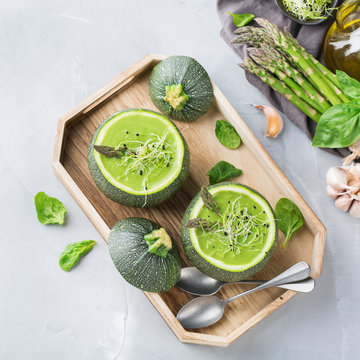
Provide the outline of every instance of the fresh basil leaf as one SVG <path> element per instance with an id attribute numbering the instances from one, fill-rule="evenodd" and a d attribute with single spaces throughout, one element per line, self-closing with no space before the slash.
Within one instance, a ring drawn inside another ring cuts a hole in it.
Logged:
<path id="1" fill-rule="evenodd" d="M 231 164 L 225 161 L 220 161 L 212 168 L 205 174 L 209 177 L 209 181 L 210 185 L 236 177 L 240 176 L 242 174 L 242 170 L 236 168 Z"/>
<path id="2" fill-rule="evenodd" d="M 284 232 L 285 236 L 285 241 L 282 247 L 284 248 L 288 241 L 295 231 L 299 229 L 303 224 L 303 218 L 300 209 L 290 200 L 286 198 L 281 198 L 277 203 L 275 209 L 275 214 L 277 221 L 278 226 L 280 230 Z"/>
<path id="3" fill-rule="evenodd" d="M 234 25 L 237 27 L 241 27 L 247 24 L 252 20 L 253 20 L 255 16 L 252 14 L 237 14 L 228 12 L 226 13 L 230 15 L 233 17 Z"/>
<path id="4" fill-rule="evenodd" d="M 321 147 L 336 148 L 347 147 L 353 144 L 360 136 L 360 99 L 346 103 L 338 104 L 333 106 L 322 115 L 316 129 L 312 144 L 315 147 Z"/>
<path id="5" fill-rule="evenodd" d="M 220 142 L 222 144 L 227 147 L 231 149 L 236 149 L 241 143 L 241 139 L 235 129 L 231 124 L 224 120 L 218 120 L 216 123 L 215 132 L 216 136 Z"/>
<path id="6" fill-rule="evenodd" d="M 345 72 L 338 70 L 336 70 L 336 76 L 340 84 L 340 87 L 343 92 L 348 96 L 352 98 L 360 98 L 360 82 L 355 79 L 348 76 Z"/>
<path id="7" fill-rule="evenodd" d="M 50 197 L 43 192 L 38 192 L 35 197 L 35 205 L 37 213 L 38 220 L 43 224 L 58 224 L 62 225 L 64 222 L 65 215 L 67 211 L 65 207 L 62 202 L 55 198 Z"/>
<path id="8" fill-rule="evenodd" d="M 65 271 L 70 271 L 73 267 L 78 262 L 80 258 L 84 256 L 89 252 L 90 252 L 93 247 L 96 243 L 96 241 L 90 240 L 86 240 L 84 241 L 68 244 L 63 251 L 60 256 L 59 263 L 60 267 Z"/>

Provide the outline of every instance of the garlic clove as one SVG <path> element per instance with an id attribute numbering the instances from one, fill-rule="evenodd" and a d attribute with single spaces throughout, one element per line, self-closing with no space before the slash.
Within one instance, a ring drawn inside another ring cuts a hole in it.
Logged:
<path id="1" fill-rule="evenodd" d="M 350 195 L 355 195 L 360 189 L 360 180 L 356 179 L 350 179 L 349 183 L 348 181 L 349 190 L 348 190 Z"/>
<path id="2" fill-rule="evenodd" d="M 339 196 L 335 201 L 335 206 L 340 210 L 344 212 L 348 211 L 353 201 L 352 197 L 350 195 L 346 194 Z"/>
<path id="3" fill-rule="evenodd" d="M 346 168 L 353 176 L 355 178 L 360 180 L 360 163 L 357 163 L 357 164 L 349 166 L 345 166 L 342 168 Z"/>
<path id="4" fill-rule="evenodd" d="M 332 167 L 327 171 L 326 178 L 326 183 L 335 189 L 340 190 L 347 189 L 350 187 L 347 185 L 350 180 L 354 178 L 354 177 L 351 172 L 343 168 L 339 167 Z"/>
<path id="5" fill-rule="evenodd" d="M 351 206 L 349 211 L 350 215 L 356 217 L 360 218 L 360 201 L 355 200 Z"/>
<path id="6" fill-rule="evenodd" d="M 327 187 L 327 195 L 331 198 L 335 199 L 339 196 L 343 194 L 343 190 L 335 189 L 331 186 L 329 184 Z"/>
<path id="7" fill-rule="evenodd" d="M 253 105 L 257 108 L 262 110 L 266 118 L 267 122 L 267 131 L 266 136 L 270 138 L 275 138 L 280 134 L 283 129 L 283 120 L 279 112 L 270 106 L 262 105 Z"/>

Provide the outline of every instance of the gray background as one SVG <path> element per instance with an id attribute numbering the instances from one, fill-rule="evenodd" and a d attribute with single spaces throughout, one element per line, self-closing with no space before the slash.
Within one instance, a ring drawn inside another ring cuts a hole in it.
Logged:
<path id="1" fill-rule="evenodd" d="M 190 1 L 141 0 L 85 1 L 8 1 L 0 0 L 0 99 L 1 121 L 0 162 L 1 185 L 0 202 L 0 359 L 62 359 L 262 359 L 269 358 L 292 359 L 358 359 L 360 352 L 359 293 L 360 221 L 338 211 L 325 193 L 325 173 L 330 166 L 340 164 L 340 159 L 312 147 L 308 139 L 285 118 L 285 131 L 275 140 L 265 138 L 265 119 L 250 103 L 266 103 L 264 97 L 245 81 L 243 72 L 236 65 L 239 60 L 219 37 L 220 26 L 214 2 L 204 0 Z M 123 281 L 112 264 L 104 241 L 52 172 L 51 159 L 58 118 L 146 54 L 150 52 L 189 55 L 198 59 L 290 180 L 327 227 L 328 233 L 322 274 L 313 293 L 297 296 L 228 347 L 220 348 L 183 344 L 179 342 L 143 294 Z M 37 221 L 33 201 L 34 196 L 40 190 L 62 200 L 69 211 L 66 226 L 44 226 Z M 98 243 L 90 254 L 70 273 L 63 272 L 58 265 L 58 256 L 67 243 L 94 238 Z"/>

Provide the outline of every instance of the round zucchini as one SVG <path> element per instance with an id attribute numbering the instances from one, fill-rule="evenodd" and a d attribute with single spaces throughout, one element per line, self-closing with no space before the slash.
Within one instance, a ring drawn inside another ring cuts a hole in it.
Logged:
<path id="1" fill-rule="evenodd" d="M 155 66 L 151 74 L 149 82 L 149 90 L 152 101 L 159 110 L 171 118 L 178 120 L 191 122 L 196 120 L 202 116 L 209 110 L 214 96 L 211 81 L 206 71 L 195 59 L 185 56 L 171 56 Z"/>
<path id="2" fill-rule="evenodd" d="M 180 277 L 181 269 L 180 259 L 177 247 L 165 230 L 158 225 L 147 219 L 141 218 L 127 218 L 116 223 L 110 232 L 108 242 L 110 254 L 116 268 L 127 282 L 136 287 L 144 291 L 151 292 L 163 292 L 168 291 L 176 284 Z"/>
<path id="3" fill-rule="evenodd" d="M 186 254 L 194 266 L 209 276 L 222 281 L 239 281 L 250 277 L 263 268 L 274 252 L 277 244 L 277 226 L 273 209 L 264 197 L 254 190 L 242 184 L 227 182 L 210 186 L 198 193 L 192 201 L 186 211 L 182 223 L 181 234 L 183 246 Z M 216 209 L 210 210 L 211 206 L 206 197 L 215 200 Z M 208 203 L 208 208 L 205 204 L 204 200 Z"/>
<path id="4" fill-rule="evenodd" d="M 124 205 L 136 207 L 148 207 L 155 206 L 174 195 L 186 180 L 189 170 L 190 154 L 185 140 L 173 122 L 162 114 L 144 109 L 126 109 L 111 116 L 102 123 L 96 131 L 93 136 L 88 149 L 88 166 L 93 179 L 98 188 L 109 198 Z M 160 151 L 167 152 L 164 156 L 165 162 L 161 160 L 157 168 L 154 168 L 154 162 L 140 163 L 141 154 L 152 151 L 153 147 L 149 141 L 152 136 L 155 140 L 163 135 L 160 134 L 165 134 L 167 141 L 155 143 Z M 118 157 L 115 151 L 108 156 L 99 152 L 99 147 L 115 149 L 122 149 Z M 124 159 L 123 153 L 131 155 L 136 154 L 126 163 Z M 137 148 L 129 149 L 130 144 L 136 144 Z M 129 170 L 133 164 L 140 167 L 132 167 L 136 170 Z M 170 142 L 169 149 L 164 147 Z"/>

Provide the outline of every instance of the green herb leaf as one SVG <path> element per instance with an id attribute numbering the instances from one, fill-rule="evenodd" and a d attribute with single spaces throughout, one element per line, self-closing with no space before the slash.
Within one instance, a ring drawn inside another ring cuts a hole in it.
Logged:
<path id="1" fill-rule="evenodd" d="M 338 81 L 339 81 L 341 90 L 347 95 L 352 98 L 360 98 L 360 82 L 355 79 L 348 76 L 345 72 L 338 70 L 336 70 L 336 74 Z"/>
<path id="2" fill-rule="evenodd" d="M 240 176 L 242 174 L 242 170 L 235 167 L 231 164 L 225 161 L 220 161 L 212 168 L 205 174 L 209 177 L 209 181 L 210 185 L 236 177 Z"/>
<path id="3" fill-rule="evenodd" d="M 62 202 L 55 198 L 50 197 L 43 192 L 38 192 L 35 197 L 35 205 L 37 213 L 38 220 L 43 224 L 58 224 L 62 225 L 64 222 L 65 215 L 67 211 Z"/>
<path id="4" fill-rule="evenodd" d="M 347 147 L 353 144 L 360 136 L 360 99 L 346 103 L 338 104 L 333 106 L 322 115 L 316 129 L 315 135 L 312 144 L 315 147 L 321 147 L 336 148 Z"/>
<path id="5" fill-rule="evenodd" d="M 241 143 L 241 139 L 235 129 L 231 124 L 224 120 L 218 120 L 216 123 L 215 133 L 220 143 L 227 147 L 231 149 L 235 149 L 238 148 Z"/>
<path id="6" fill-rule="evenodd" d="M 295 231 L 299 229 L 303 224 L 303 218 L 300 209 L 290 200 L 286 198 L 281 198 L 277 203 L 275 209 L 275 214 L 277 221 L 280 230 L 284 232 L 285 236 L 285 241 L 282 247 L 284 248 L 288 241 Z"/>
<path id="7" fill-rule="evenodd" d="M 234 25 L 237 27 L 241 27 L 247 24 L 252 20 L 253 20 L 255 16 L 252 14 L 237 14 L 228 12 L 226 13 L 230 15 L 233 17 Z"/>
<path id="8" fill-rule="evenodd" d="M 60 267 L 65 271 L 70 271 L 73 267 L 78 262 L 80 258 L 84 256 L 89 252 L 90 252 L 93 247 L 96 243 L 96 241 L 90 240 L 86 240 L 84 241 L 68 244 L 63 251 L 60 256 L 59 263 Z"/>

